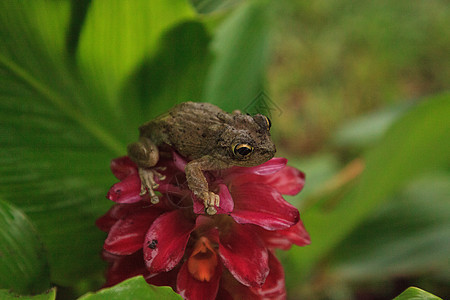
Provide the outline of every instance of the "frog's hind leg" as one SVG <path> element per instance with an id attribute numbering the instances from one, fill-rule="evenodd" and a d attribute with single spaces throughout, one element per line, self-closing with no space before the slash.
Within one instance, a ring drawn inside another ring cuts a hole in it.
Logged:
<path id="1" fill-rule="evenodd" d="M 136 163 L 138 167 L 139 174 L 141 182 L 141 190 L 140 195 L 142 196 L 148 192 L 152 203 L 155 204 L 159 202 L 159 197 L 155 194 L 154 190 L 160 186 L 155 182 L 155 175 L 158 179 L 163 180 L 165 176 L 158 172 L 153 168 L 157 163 L 159 159 L 159 152 L 157 147 L 149 138 L 141 137 L 139 141 L 131 144 L 127 146 L 128 155 L 132 161 Z"/>

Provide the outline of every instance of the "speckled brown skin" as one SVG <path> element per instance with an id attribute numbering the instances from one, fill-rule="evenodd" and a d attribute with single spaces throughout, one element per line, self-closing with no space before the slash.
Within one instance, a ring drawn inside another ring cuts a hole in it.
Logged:
<path id="1" fill-rule="evenodd" d="M 158 146 L 166 144 L 174 148 L 183 156 L 192 160 L 186 166 L 185 171 L 189 187 L 195 195 L 203 200 L 209 214 L 215 214 L 214 205 L 218 206 L 220 202 L 219 196 L 209 191 L 207 182 L 202 171 L 224 169 L 233 166 L 254 166 L 264 163 L 274 156 L 276 149 L 270 138 L 270 125 L 268 119 L 261 115 L 250 116 L 237 111 L 230 114 L 211 104 L 205 103 L 186 102 L 178 105 L 169 110 L 166 114 L 146 123 L 139 128 L 140 134 L 140 141 L 128 145 L 128 155 L 139 167 L 142 184 L 142 193 L 149 192 L 153 202 L 159 201 L 152 190 L 158 187 L 153 180 L 154 176 L 162 177 L 159 173 L 150 167 L 155 166 L 159 159 Z M 233 150 L 236 145 L 245 145 L 254 149 L 248 156 L 237 155 Z"/>

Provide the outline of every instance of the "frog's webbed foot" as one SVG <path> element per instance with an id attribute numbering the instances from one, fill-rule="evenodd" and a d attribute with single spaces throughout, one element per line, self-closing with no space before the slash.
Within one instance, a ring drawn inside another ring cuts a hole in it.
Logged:
<path id="1" fill-rule="evenodd" d="M 200 198 L 203 200 L 205 208 L 206 213 L 210 215 L 213 215 L 217 213 L 217 211 L 215 207 L 213 206 L 219 206 L 220 204 L 220 199 L 219 195 L 216 194 L 208 191 L 209 192 L 203 192 L 200 194 Z"/>
<path id="2" fill-rule="evenodd" d="M 150 196 L 151 203 L 156 205 L 159 201 L 159 197 L 155 194 L 154 190 L 158 188 L 159 186 L 155 181 L 155 176 L 160 180 L 164 180 L 165 176 L 157 171 L 157 169 L 162 169 L 160 168 L 139 168 L 139 175 L 141 182 L 141 188 L 140 195 L 142 196 L 146 194 L 148 192 Z"/>

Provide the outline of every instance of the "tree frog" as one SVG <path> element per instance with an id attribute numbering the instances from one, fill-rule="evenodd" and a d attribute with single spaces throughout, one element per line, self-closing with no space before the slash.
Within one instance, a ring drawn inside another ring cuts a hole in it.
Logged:
<path id="1" fill-rule="evenodd" d="M 187 102 L 175 106 L 166 113 L 146 123 L 139 127 L 140 137 L 138 141 L 128 145 L 128 157 L 137 164 L 141 181 L 141 195 L 149 193 L 152 204 L 160 202 L 153 189 L 159 188 L 155 181 L 155 175 L 160 179 L 165 179 L 154 167 L 159 159 L 159 153 L 158 146 L 169 145 L 185 158 L 190 159 L 185 168 L 186 177 L 189 189 L 204 202 L 206 213 L 213 215 L 217 212 L 214 206 L 220 206 L 220 199 L 218 195 L 210 191 L 203 171 L 224 169 L 234 166 L 246 167 L 259 165 L 269 160 L 274 156 L 276 149 L 270 137 L 271 122 L 266 116 L 259 114 L 253 116 L 236 111 L 228 113 L 209 103 Z"/>

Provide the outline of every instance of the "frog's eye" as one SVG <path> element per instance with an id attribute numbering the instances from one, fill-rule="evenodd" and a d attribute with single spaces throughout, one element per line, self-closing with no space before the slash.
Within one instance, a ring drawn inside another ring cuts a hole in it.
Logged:
<path id="1" fill-rule="evenodd" d="M 268 117 L 264 116 L 263 116 L 266 122 L 267 128 L 270 129 L 271 128 L 271 124 L 272 124 L 270 119 Z"/>
<path id="2" fill-rule="evenodd" d="M 234 155 L 240 158 L 244 158 L 250 155 L 253 151 L 253 147 L 247 144 L 237 144 L 233 147 L 233 151 Z"/>
<path id="3" fill-rule="evenodd" d="M 271 122 L 269 118 L 261 114 L 258 114 L 253 117 L 256 123 L 262 128 L 268 131 L 270 130 L 271 126 Z"/>

